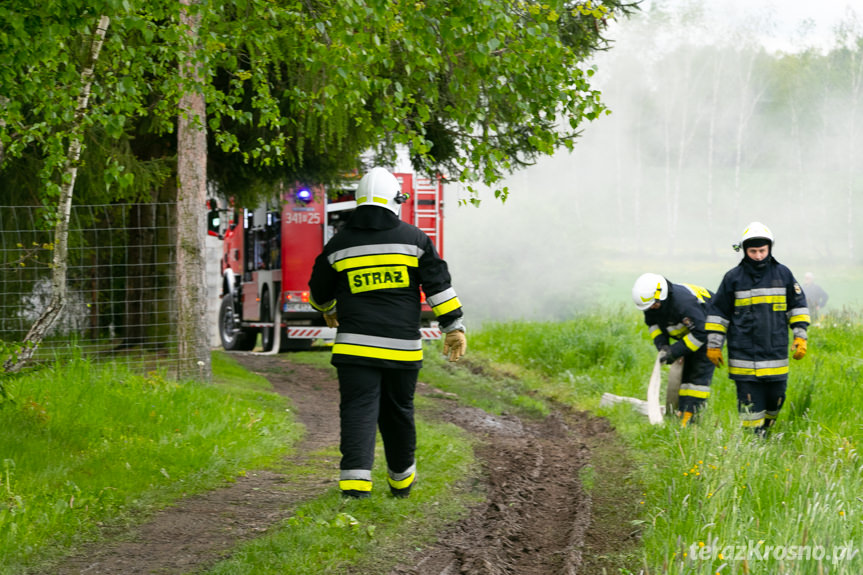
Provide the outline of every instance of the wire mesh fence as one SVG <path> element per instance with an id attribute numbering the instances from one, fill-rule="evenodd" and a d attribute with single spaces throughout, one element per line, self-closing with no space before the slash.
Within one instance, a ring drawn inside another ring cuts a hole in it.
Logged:
<path id="1" fill-rule="evenodd" d="M 172 377 L 183 378 L 195 375 L 183 372 L 178 356 L 175 290 L 175 223 L 176 205 L 172 203 L 132 204 L 73 206 L 70 217 L 66 305 L 34 357 L 35 362 L 53 361 L 58 358 L 81 356 L 95 362 L 118 361 L 140 372 L 161 371 Z M 22 341 L 30 328 L 51 300 L 54 226 L 45 208 L 30 206 L 0 206 L 0 341 L 8 344 Z"/>

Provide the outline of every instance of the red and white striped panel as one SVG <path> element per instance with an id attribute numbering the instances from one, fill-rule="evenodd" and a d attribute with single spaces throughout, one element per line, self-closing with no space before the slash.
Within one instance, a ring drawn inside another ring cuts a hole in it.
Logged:
<path id="1" fill-rule="evenodd" d="M 439 328 L 435 327 L 430 327 L 428 328 L 421 328 L 421 338 L 425 340 L 434 340 L 441 339 L 441 332 Z"/>
<path id="2" fill-rule="evenodd" d="M 305 326 L 289 326 L 287 329 L 287 335 L 289 339 L 334 339 L 336 334 L 336 329 L 327 327 Z"/>

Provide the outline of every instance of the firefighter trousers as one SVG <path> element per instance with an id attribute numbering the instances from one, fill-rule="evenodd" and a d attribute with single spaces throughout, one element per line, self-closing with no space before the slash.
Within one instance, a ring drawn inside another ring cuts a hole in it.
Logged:
<path id="1" fill-rule="evenodd" d="M 787 378 L 775 381 L 736 380 L 738 403 L 738 412 L 743 426 L 757 431 L 765 431 L 773 425 L 785 400 L 787 385 Z"/>
<path id="2" fill-rule="evenodd" d="M 680 388 L 678 409 L 682 412 L 696 413 L 704 407 L 710 395 L 710 388 L 715 366 L 706 356 L 706 346 L 702 346 L 695 353 L 685 356 L 683 366 L 682 378 Z"/>
<path id="3" fill-rule="evenodd" d="M 345 478 L 368 480 L 371 489 L 371 470 L 374 462 L 376 433 L 379 428 L 382 437 L 389 476 L 398 476 L 413 466 L 416 446 L 416 434 L 414 420 L 414 396 L 419 370 L 384 368 L 356 365 L 337 365 L 340 395 L 340 415 L 341 431 L 340 448 L 342 456 L 340 465 L 343 487 Z"/>

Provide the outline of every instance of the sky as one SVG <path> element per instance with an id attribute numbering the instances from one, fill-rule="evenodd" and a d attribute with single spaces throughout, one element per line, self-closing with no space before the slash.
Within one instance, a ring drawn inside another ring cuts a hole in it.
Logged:
<path id="1" fill-rule="evenodd" d="M 511 195 L 504 205 L 479 185 L 481 208 L 458 204 L 469 196 L 463 184 L 446 185 L 445 253 L 456 287 L 468 313 L 477 322 L 518 319 L 551 320 L 570 317 L 590 306 L 590 301 L 632 307 L 629 290 L 635 278 L 645 272 L 661 273 L 675 282 L 692 282 L 715 290 L 724 272 L 739 263 L 740 255 L 732 250 L 747 222 L 764 221 L 775 231 L 777 257 L 799 277 L 812 270 L 834 297 L 835 304 L 863 302 L 842 300 L 842 292 L 856 294 L 858 290 L 845 287 L 822 249 L 846 245 L 845 236 L 814 237 L 832 230 L 808 225 L 810 213 L 839 207 L 799 201 L 788 189 L 777 190 L 774 182 L 765 189 L 745 189 L 743 205 L 751 210 L 729 219 L 730 200 L 718 190 L 715 209 L 726 214 L 710 236 L 717 249 L 713 257 L 705 257 L 705 234 L 701 233 L 704 205 L 695 203 L 704 195 L 703 181 L 684 189 L 678 247 L 673 255 L 666 255 L 666 230 L 662 195 L 632 200 L 633 190 L 621 185 L 621 174 L 634 169 L 632 165 L 621 164 L 614 117 L 625 117 L 642 94 L 634 92 L 637 81 L 604 84 L 602 61 L 594 81 L 602 87 L 604 100 L 616 111 L 610 119 L 589 123 L 573 154 L 562 151 L 506 178 Z M 747 22 L 759 22 L 752 30 L 771 29 L 759 37 L 768 50 L 789 52 L 804 44 L 826 46 L 835 36 L 835 27 L 847 16 L 845 0 L 747 0 L 704 0 L 710 6 L 709 21 L 695 33 L 700 42 L 710 33 L 726 34 Z M 621 53 L 641 45 L 640 34 L 657 35 L 633 22 L 622 24 L 610 32 L 629 36 L 618 43 Z M 765 149 L 778 149 L 784 144 L 777 134 L 788 132 L 785 124 L 776 128 L 776 134 L 758 134 L 758 144 Z M 636 246 L 620 222 L 630 222 L 634 210 L 643 214 Z M 725 120 L 735 118 L 734 98 L 723 102 Z M 682 240 L 690 233 L 699 234 L 697 247 Z M 667 5 L 684 5 L 689 0 L 653 0 Z M 806 35 L 801 37 L 801 26 L 809 19 Z M 838 120 L 827 119 L 837 126 L 844 122 L 840 113 Z M 848 228 L 841 219 L 835 230 Z M 649 96 L 659 103 L 661 94 Z M 702 143 L 692 143 L 694 153 Z M 614 48 L 605 55 L 614 58 Z M 661 180 L 661 171 L 651 176 Z"/>
<path id="2" fill-rule="evenodd" d="M 771 34 L 761 34 L 761 41 L 768 50 L 795 51 L 801 44 L 801 38 L 807 43 L 825 47 L 832 42 L 836 26 L 848 15 L 848 10 L 855 4 L 848 0 L 711 0 L 709 4 L 710 19 L 718 24 L 717 29 L 722 29 L 729 25 L 737 25 L 750 19 L 768 20 L 772 22 L 774 30 Z M 642 5 L 642 10 L 646 12 L 653 3 L 676 8 L 687 5 L 688 0 L 645 0 Z M 856 11 L 861 14 L 861 4 L 858 0 Z"/>

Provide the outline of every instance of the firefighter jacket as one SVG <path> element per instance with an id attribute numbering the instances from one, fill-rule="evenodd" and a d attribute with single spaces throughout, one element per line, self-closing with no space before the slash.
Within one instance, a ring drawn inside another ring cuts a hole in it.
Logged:
<path id="1" fill-rule="evenodd" d="M 422 363 L 422 342 L 420 334 L 421 308 L 421 286 L 444 332 L 461 329 L 462 308 L 451 282 L 446 262 L 439 256 L 428 236 L 418 228 L 402 221 L 394 213 L 376 206 L 362 206 L 355 211 L 343 230 L 333 236 L 315 262 L 309 283 L 312 305 L 320 311 L 326 312 L 337 307 L 339 326 L 333 349 L 332 364 L 337 365 L 355 364 L 399 368 L 420 368 Z"/>
<path id="2" fill-rule="evenodd" d="M 795 337 L 806 339 L 810 317 L 804 292 L 788 268 L 776 261 L 771 254 L 764 262 L 756 263 L 745 257 L 738 266 L 726 273 L 715 295 L 710 302 L 706 327 L 708 334 L 708 346 L 721 348 L 727 338 L 729 377 L 734 380 L 763 381 L 786 381 L 789 368 L 788 351 L 790 326 Z"/>
<path id="3" fill-rule="evenodd" d="M 644 311 L 644 319 L 657 350 L 670 345 L 669 355 L 674 359 L 697 352 L 707 342 L 705 329 L 706 311 L 705 302 L 711 298 L 711 292 L 705 288 L 688 284 L 674 284 L 668 282 L 668 297 L 662 301 L 660 309 L 648 309 Z M 677 340 L 672 345 L 669 338 Z"/>

